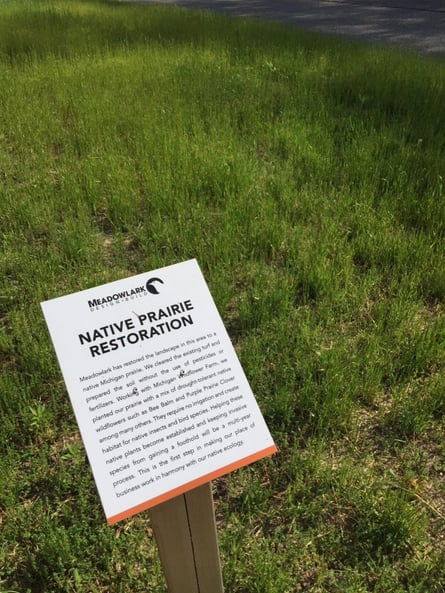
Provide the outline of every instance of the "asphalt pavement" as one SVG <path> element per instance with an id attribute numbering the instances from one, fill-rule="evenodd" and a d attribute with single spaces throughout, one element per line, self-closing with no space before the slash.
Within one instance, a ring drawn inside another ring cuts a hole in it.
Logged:
<path id="1" fill-rule="evenodd" d="M 445 55 L 445 0 L 264 0 L 138 0 L 145 3 L 171 5 L 193 9 L 200 9 L 220 11 L 237 16 L 254 17 L 288 23 L 302 29 L 332 34 L 336 34 L 370 43 L 385 44 L 411 49 L 422 53 L 434 55 Z"/>

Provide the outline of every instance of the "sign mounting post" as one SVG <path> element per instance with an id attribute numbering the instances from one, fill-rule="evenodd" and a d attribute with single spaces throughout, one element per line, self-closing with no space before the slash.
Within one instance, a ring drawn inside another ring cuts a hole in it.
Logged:
<path id="1" fill-rule="evenodd" d="M 217 534 L 210 482 L 153 508 L 149 512 L 156 539 L 165 577 L 167 582 L 169 593 L 223 593 L 223 585 L 217 539 Z"/>

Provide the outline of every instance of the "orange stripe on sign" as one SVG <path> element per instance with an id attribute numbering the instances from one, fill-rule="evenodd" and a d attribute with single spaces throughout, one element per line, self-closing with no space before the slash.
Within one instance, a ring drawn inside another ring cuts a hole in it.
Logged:
<path id="1" fill-rule="evenodd" d="M 111 525 L 119 521 L 132 516 L 142 511 L 149 509 L 186 492 L 242 467 L 252 463 L 277 452 L 277 447 L 274 445 L 255 453 L 200 477 L 171 490 L 156 497 L 148 500 L 108 518 L 107 523 Z"/>

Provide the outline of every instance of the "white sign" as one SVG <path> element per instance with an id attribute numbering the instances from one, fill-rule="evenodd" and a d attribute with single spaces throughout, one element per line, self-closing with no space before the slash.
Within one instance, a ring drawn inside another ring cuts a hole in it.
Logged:
<path id="1" fill-rule="evenodd" d="M 42 307 L 97 485 L 108 523 L 114 523 L 236 469 L 275 452 L 276 448 L 256 402 L 196 260 L 195 259 L 44 302 Z"/>

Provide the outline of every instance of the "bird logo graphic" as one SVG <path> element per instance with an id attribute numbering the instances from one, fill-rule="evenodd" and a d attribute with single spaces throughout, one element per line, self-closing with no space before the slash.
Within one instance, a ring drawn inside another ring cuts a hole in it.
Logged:
<path id="1" fill-rule="evenodd" d="M 160 294 L 158 289 L 154 283 L 159 283 L 163 284 L 164 282 L 160 278 L 154 277 L 147 280 L 146 285 L 145 287 L 148 292 L 152 294 Z"/>

